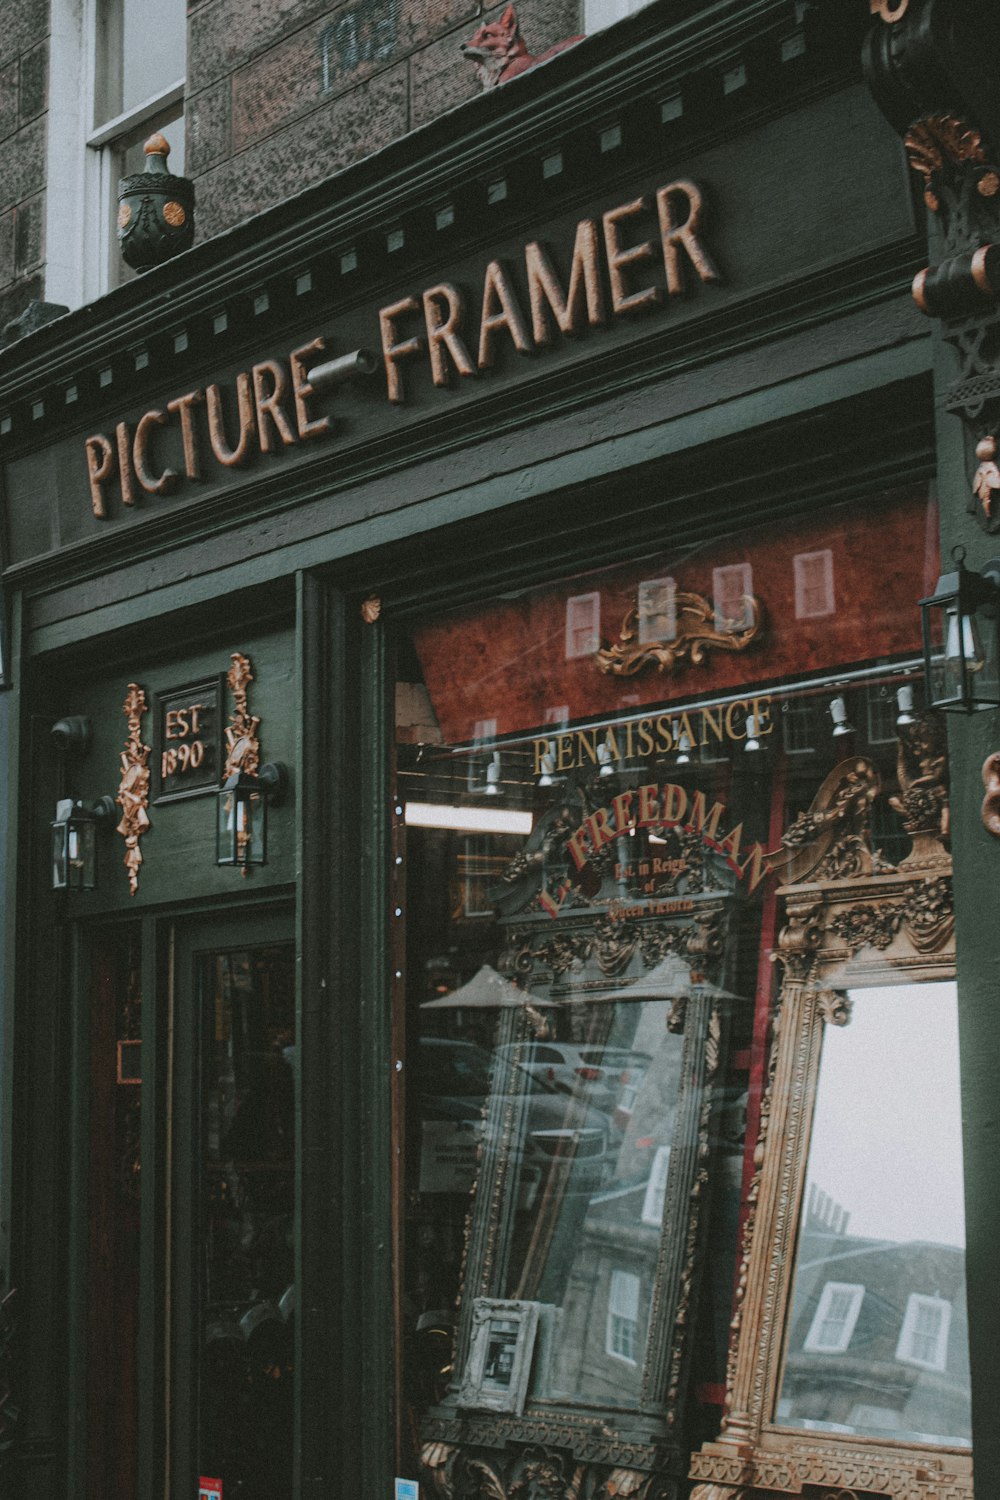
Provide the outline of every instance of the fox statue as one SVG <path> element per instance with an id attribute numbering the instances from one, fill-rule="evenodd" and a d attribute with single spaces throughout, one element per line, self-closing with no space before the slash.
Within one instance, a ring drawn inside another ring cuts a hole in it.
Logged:
<path id="1" fill-rule="evenodd" d="M 582 39 L 582 35 L 563 39 L 538 56 L 529 53 L 520 31 L 516 12 L 513 5 L 508 5 L 498 20 L 484 23 L 460 48 L 463 55 L 473 62 L 478 77 L 483 88 L 487 89 L 506 82 Z"/>

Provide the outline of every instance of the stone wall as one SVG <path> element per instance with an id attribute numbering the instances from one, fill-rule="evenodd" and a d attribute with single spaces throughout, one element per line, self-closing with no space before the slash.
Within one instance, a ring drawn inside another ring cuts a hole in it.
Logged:
<path id="1" fill-rule="evenodd" d="M 502 13 L 503 4 L 487 10 L 475 0 L 349 0 L 331 8 L 328 0 L 192 0 L 189 7 L 186 173 L 196 180 L 199 238 L 211 236 L 305 188 L 481 92 L 472 67 L 459 53 L 459 46 L 481 23 Z M 582 0 L 517 0 L 518 15 L 528 51 L 537 54 L 582 29 Z"/>
<path id="2" fill-rule="evenodd" d="M 44 255 L 45 117 L 47 106 L 48 34 L 48 0 L 16 0 L 3 6 L 0 27 L 0 334 L 8 321 L 22 312 L 29 300 L 42 298 Z"/>

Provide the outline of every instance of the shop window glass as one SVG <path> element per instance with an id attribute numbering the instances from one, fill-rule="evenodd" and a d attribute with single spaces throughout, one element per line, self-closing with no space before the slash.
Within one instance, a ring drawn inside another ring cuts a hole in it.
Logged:
<path id="1" fill-rule="evenodd" d="M 945 791 L 933 727 L 905 744 L 870 733 L 869 700 L 889 702 L 919 674 L 919 599 L 938 562 L 913 547 L 921 499 L 896 494 L 749 534 L 651 554 L 454 611 L 416 617 L 400 632 L 398 704 L 422 703 L 419 732 L 404 714 L 397 743 L 396 1023 L 404 1066 L 397 1078 L 401 1173 L 397 1303 L 402 1310 L 397 1373 L 405 1421 L 397 1472 L 419 1476 L 419 1456 L 448 1452 L 511 1468 L 561 1420 L 579 1462 L 600 1464 L 588 1433 L 598 1418 L 611 1433 L 646 1433 L 649 1463 L 686 1477 L 693 1408 L 699 1433 L 719 1428 L 739 1247 L 738 1224 L 750 1190 L 775 991 L 783 888 L 862 870 L 887 878 L 919 845 L 921 870 L 942 868 Z M 791 1427 L 848 1430 L 852 1408 L 894 1408 L 883 1375 L 901 1341 L 910 1286 L 901 1285 L 888 1344 L 876 1359 L 867 1321 L 889 1298 L 886 1286 L 823 1253 L 824 1238 L 867 1233 L 824 1170 L 814 1171 L 795 1255 L 795 1295 L 780 1406 Z M 844 594 L 820 633 L 798 624 L 794 557 L 828 554 Z M 961 1370 L 957 1364 L 950 1414 L 910 1410 L 902 1427 L 964 1440 Z M 811 1370 L 849 1361 L 853 1386 L 827 1415 L 808 1383 Z M 911 1241 L 901 1240 L 896 1269 L 926 1278 Z M 845 852 L 832 840 L 847 804 L 858 809 Z M 832 699 L 842 699 L 850 733 L 835 736 Z M 841 1116 L 833 1131 L 846 1156 L 853 1122 Z M 862 1025 L 861 1050 L 890 1051 Z M 899 1075 L 911 1081 L 924 1062 L 909 1053 Z"/>
<path id="2" fill-rule="evenodd" d="M 847 1024 L 826 1029 L 808 1163 L 808 1183 L 825 1191 L 827 1208 L 805 1220 L 800 1236 L 781 1396 L 784 1423 L 814 1431 L 848 1431 L 875 1438 L 888 1431 L 916 1442 L 970 1443 L 970 1403 L 967 1341 L 947 1339 L 954 1311 L 965 1304 L 964 1233 L 955 984 L 926 984 L 851 991 Z M 850 1265 L 853 1284 L 826 1281 L 815 1315 L 808 1312 L 815 1287 L 826 1271 Z M 907 1381 L 889 1382 L 884 1371 L 892 1360 L 914 1367 Z M 928 1112 L 924 1090 L 912 1087 L 915 1077 L 933 1081 L 935 1108 Z M 888 1428 L 870 1413 L 883 1406 L 894 1412 Z M 826 1363 L 827 1356 L 851 1366 L 841 1378 Z M 883 1062 L 891 1045 L 894 1066 L 888 1074 Z M 914 1289 L 913 1283 L 937 1288 L 935 1296 Z"/>

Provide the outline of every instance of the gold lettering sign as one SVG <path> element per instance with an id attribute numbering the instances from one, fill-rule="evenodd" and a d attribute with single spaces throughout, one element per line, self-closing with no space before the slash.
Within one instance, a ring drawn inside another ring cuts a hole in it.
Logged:
<path id="1" fill-rule="evenodd" d="M 577 223 L 564 285 L 545 246 L 536 239 L 523 246 L 518 277 L 504 260 L 491 258 L 482 273 L 476 313 L 460 288 L 441 280 L 378 309 L 378 334 L 389 402 L 402 403 L 407 397 L 405 373 L 416 359 L 425 362 L 435 387 L 449 387 L 455 374 L 465 380 L 489 371 L 507 348 L 527 356 L 552 345 L 556 331 L 567 338 L 661 306 L 687 293 L 689 282 L 716 283 L 722 279 L 704 240 L 705 199 L 701 187 L 685 178 Z M 309 403 L 318 395 L 309 378 L 327 344 L 318 336 L 282 358 L 264 358 L 236 375 L 228 389 L 213 382 L 145 411 L 135 424 L 119 420 L 111 437 L 98 431 L 84 439 L 84 454 L 93 516 L 106 520 L 112 493 L 124 507 L 133 507 L 143 493 L 164 497 L 203 477 L 209 464 L 235 469 L 262 455 L 276 455 L 332 431 L 331 416 L 315 414 Z M 172 468 L 159 456 L 169 430 L 179 431 L 178 468 Z"/>
<path id="2" fill-rule="evenodd" d="M 607 322 L 608 314 L 603 287 L 605 274 L 611 290 L 611 315 L 628 317 L 686 293 L 685 265 L 704 284 L 722 280 L 703 238 L 704 195 L 694 182 L 683 178 L 606 212 L 600 222 L 586 218 L 577 224 L 567 284 L 562 286 L 545 247 L 536 240 L 525 245 L 523 255 L 529 307 L 522 308 L 511 271 L 501 260 L 490 260 L 483 275 L 478 318 L 469 314 L 464 298 L 451 283 L 440 283 L 379 309 L 379 327 L 389 400 L 399 404 L 407 398 L 404 369 L 414 359 L 427 359 L 435 386 L 448 386 L 452 371 L 464 378 L 492 369 L 500 347 L 506 344 L 524 356 L 553 343 L 553 323 L 563 335 L 572 337 Z"/>
<path id="3" fill-rule="evenodd" d="M 118 498 L 124 506 L 134 506 L 137 487 L 152 495 L 170 494 L 183 483 L 203 476 L 203 460 L 209 456 L 226 469 L 241 466 L 257 453 L 269 454 L 330 432 L 331 418 L 313 415 L 308 404 L 315 393 L 306 376 L 306 363 L 312 363 L 326 346 L 322 337 L 291 351 L 287 362 L 269 358 L 236 375 L 233 389 L 225 395 L 217 383 L 190 392 L 166 403 L 166 410 L 151 409 L 142 415 L 133 431 L 127 422 L 117 423 L 114 443 L 101 432 L 84 439 L 92 512 L 97 519 L 108 518 L 107 485 L 117 479 Z M 183 475 L 167 466 L 156 467 L 157 432 L 176 423 L 180 428 L 184 459 Z M 203 403 L 206 410 L 207 454 L 195 412 Z"/>
<path id="4" fill-rule="evenodd" d="M 604 759 L 602 748 L 614 762 L 675 751 L 686 734 L 689 749 L 744 741 L 747 736 L 747 720 L 753 717 L 757 738 L 764 738 L 774 732 L 771 695 L 735 699 L 726 704 L 707 705 L 675 712 L 666 712 L 632 721 L 611 723 L 532 740 L 535 777 L 542 774 L 544 757 L 558 773 L 598 766 Z"/>
<path id="5" fill-rule="evenodd" d="M 215 678 L 184 689 L 173 690 L 157 697 L 157 759 L 158 784 L 157 803 L 217 789 L 219 778 L 220 682 Z"/>
<path id="6" fill-rule="evenodd" d="M 727 808 L 717 800 L 709 806 L 702 790 L 692 792 L 677 783 L 650 783 L 616 797 L 610 806 L 597 808 L 569 837 L 565 845 L 576 874 L 583 871 L 590 861 L 618 839 L 643 828 L 667 829 L 678 827 L 697 836 L 715 853 L 721 856 L 738 879 L 746 882 L 747 893 L 753 893 L 771 869 L 771 858 L 783 850 L 768 851 L 757 841 L 744 846 L 742 822 L 723 834 Z M 565 878 L 552 890 L 544 889 L 539 896 L 540 906 L 554 919 L 574 886 L 573 876 Z M 668 871 L 654 871 L 651 856 L 648 871 L 640 869 L 639 874 L 652 880 Z M 616 915 L 621 917 L 620 903 Z"/>

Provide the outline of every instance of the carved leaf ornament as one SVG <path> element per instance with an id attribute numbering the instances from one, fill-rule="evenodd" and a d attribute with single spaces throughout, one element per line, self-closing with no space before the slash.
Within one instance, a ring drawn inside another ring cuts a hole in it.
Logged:
<path id="1" fill-rule="evenodd" d="M 600 671 L 606 675 L 631 677 L 652 668 L 662 672 L 672 672 L 686 661 L 696 666 L 702 665 L 710 651 L 743 652 L 757 637 L 762 629 L 763 614 L 759 599 L 749 595 L 742 596 L 744 612 L 741 620 L 718 622 L 713 603 L 694 593 L 678 592 L 676 596 L 676 634 L 669 640 L 644 642 L 639 639 L 639 615 L 637 606 L 630 607 L 623 620 L 619 640 L 598 650 L 594 659 Z"/>

